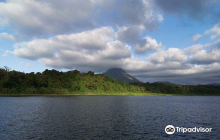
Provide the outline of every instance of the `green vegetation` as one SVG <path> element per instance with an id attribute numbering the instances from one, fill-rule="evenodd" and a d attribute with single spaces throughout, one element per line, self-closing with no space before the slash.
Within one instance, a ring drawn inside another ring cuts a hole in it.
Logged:
<path id="1" fill-rule="evenodd" d="M 24 73 L 16 71 L 10 71 L 8 67 L 3 67 L 5 68 L 0 68 L 0 96 L 7 95 L 49 95 L 87 95 L 220 95 L 220 86 L 204 85 L 199 85 L 195 86 L 191 85 L 177 85 L 159 82 L 153 83 L 132 83 L 120 82 L 116 80 L 102 74 L 95 74 L 91 71 L 87 73 L 81 73 L 77 70 L 65 72 L 60 72 L 56 70 L 46 70 L 41 73 Z"/>
<path id="2" fill-rule="evenodd" d="M 24 73 L 16 71 L 9 71 L 8 67 L 0 68 L 0 94 L 14 95 L 19 94 L 37 95 L 40 94 L 82 94 L 80 95 L 89 94 L 101 94 L 106 93 L 104 94 L 133 93 L 145 93 L 145 88 L 141 86 L 136 85 L 132 85 L 128 83 L 123 82 L 119 82 L 116 80 L 104 75 L 100 74 L 95 74 L 91 71 L 87 73 L 81 73 L 77 70 L 65 72 L 61 72 L 54 70 L 46 70 L 41 73 Z"/>
<path id="3" fill-rule="evenodd" d="M 142 84 L 137 84 L 135 85 L 143 86 L 145 87 L 147 91 L 151 91 L 153 93 L 161 93 L 165 94 L 180 95 L 185 95 L 189 96 L 198 95 L 220 95 L 220 86 L 210 85 L 177 85 L 163 82 L 147 83 L 149 82 Z"/>

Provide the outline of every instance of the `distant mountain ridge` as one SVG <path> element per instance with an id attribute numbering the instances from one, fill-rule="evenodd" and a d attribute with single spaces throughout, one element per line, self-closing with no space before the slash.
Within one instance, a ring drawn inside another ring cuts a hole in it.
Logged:
<path id="1" fill-rule="evenodd" d="M 163 83 L 173 85 L 177 85 L 177 84 L 165 81 L 158 81 L 154 83 Z"/>
<path id="2" fill-rule="evenodd" d="M 110 77 L 114 79 L 117 79 L 119 81 L 133 83 L 137 82 L 139 83 L 143 83 L 143 82 L 132 76 L 127 73 L 127 72 L 120 68 L 113 68 L 108 70 L 104 73 L 103 74 Z"/>
<path id="3" fill-rule="evenodd" d="M 220 84 L 218 83 L 209 83 L 211 84 L 207 84 L 205 85 L 214 86 L 220 86 Z"/>

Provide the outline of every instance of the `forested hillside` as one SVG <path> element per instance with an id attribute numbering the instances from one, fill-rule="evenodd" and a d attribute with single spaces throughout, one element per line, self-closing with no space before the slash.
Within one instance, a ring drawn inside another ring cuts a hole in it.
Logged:
<path id="1" fill-rule="evenodd" d="M 65 94 L 89 92 L 99 92 L 110 93 L 115 92 L 119 93 L 126 92 L 131 92 L 136 93 L 141 92 L 145 92 L 145 88 L 137 85 L 132 85 L 124 82 L 120 82 L 107 76 L 100 74 L 95 74 L 91 71 L 87 73 L 81 73 L 77 70 L 65 72 L 60 72 L 56 70 L 46 70 L 41 73 L 24 73 L 16 71 L 11 71 L 6 67 L 0 69 L 0 94 Z"/>
<path id="2" fill-rule="evenodd" d="M 184 85 L 172 84 L 164 82 L 160 82 L 150 83 L 146 82 L 148 83 L 140 84 L 136 83 L 136 85 L 143 86 L 145 87 L 147 91 L 149 91 L 153 93 L 158 93 L 171 94 L 188 95 L 220 95 L 220 86 L 212 85 Z"/>

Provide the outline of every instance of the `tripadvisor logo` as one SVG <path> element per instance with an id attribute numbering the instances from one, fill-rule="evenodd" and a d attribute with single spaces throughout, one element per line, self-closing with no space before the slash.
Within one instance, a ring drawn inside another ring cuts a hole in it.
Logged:
<path id="1" fill-rule="evenodd" d="M 167 125 L 165 128 L 165 132 L 170 135 L 175 133 L 175 131 L 178 132 L 182 133 L 189 132 L 189 133 L 194 132 L 211 132 L 212 128 L 205 128 L 201 127 L 197 128 L 198 127 L 190 128 L 179 127 L 175 127 L 172 125 Z"/>
<path id="2" fill-rule="evenodd" d="M 170 135 L 174 133 L 175 131 L 175 127 L 171 125 L 167 125 L 165 128 L 165 132 Z"/>

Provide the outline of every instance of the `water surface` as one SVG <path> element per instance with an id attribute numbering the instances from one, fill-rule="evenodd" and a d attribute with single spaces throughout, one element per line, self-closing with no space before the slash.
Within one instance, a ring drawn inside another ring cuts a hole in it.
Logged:
<path id="1" fill-rule="evenodd" d="M 0 97 L 0 139 L 5 140 L 45 139 L 49 140 L 54 139 L 62 140 L 67 139 L 126 139 L 124 140 L 133 139 L 207 139 L 220 139 L 220 97 L 198 96 L 60 96 L 56 97 Z M 166 125 L 170 125 L 186 127 L 204 127 L 213 128 L 211 133 L 175 133 L 172 135 L 167 135 L 164 130 Z"/>

